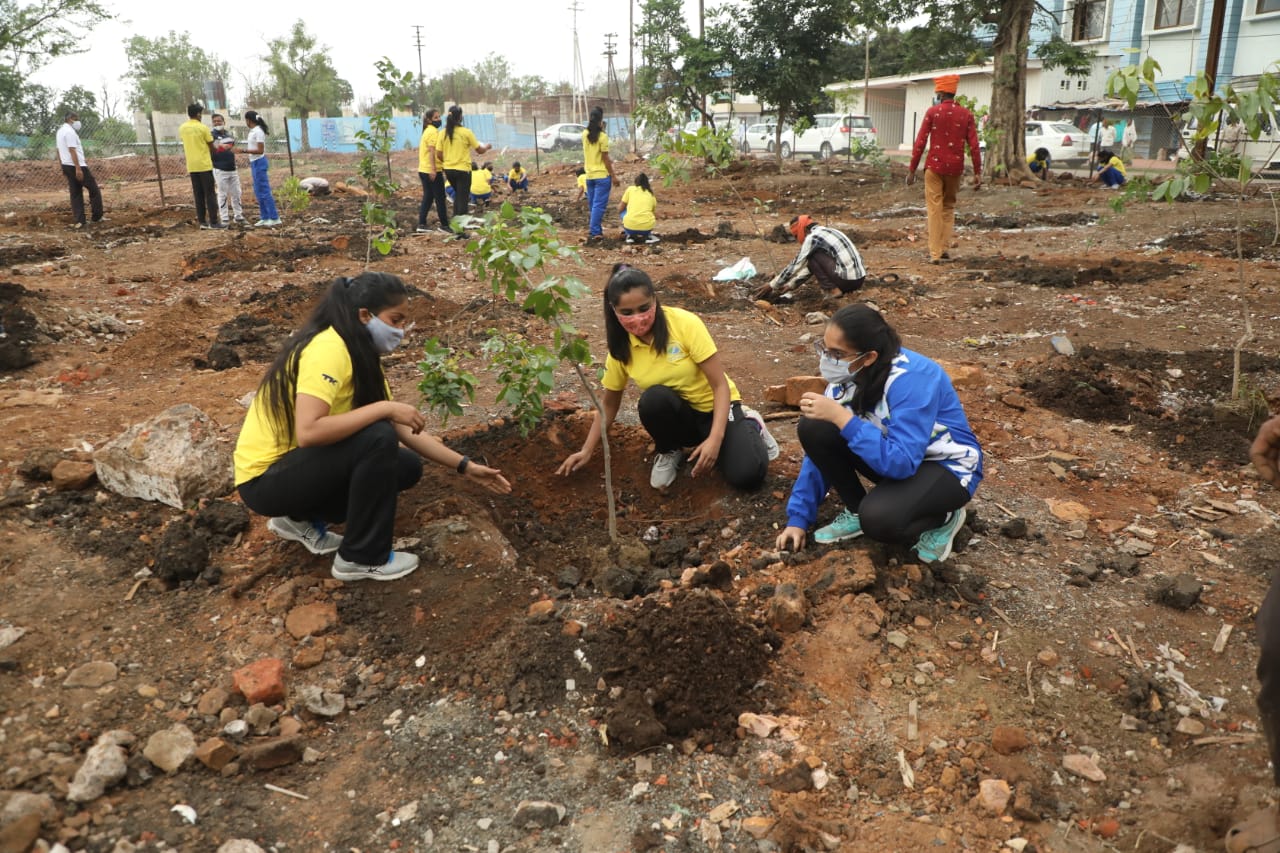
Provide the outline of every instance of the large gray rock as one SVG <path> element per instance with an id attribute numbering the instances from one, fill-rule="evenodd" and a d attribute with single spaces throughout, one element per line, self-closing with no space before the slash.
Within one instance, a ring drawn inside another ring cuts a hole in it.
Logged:
<path id="1" fill-rule="evenodd" d="M 121 730 L 112 730 L 101 735 L 94 746 L 89 749 L 67 792 L 67 800 L 79 803 L 87 803 L 101 797 L 106 790 L 123 779 L 127 772 L 127 754 L 124 747 L 136 740 L 131 733 Z"/>
<path id="2" fill-rule="evenodd" d="M 181 509 L 204 497 L 220 497 L 233 489 L 233 464 L 229 450 L 218 441 L 216 425 L 203 412 L 188 404 L 179 404 L 144 422 L 134 425 L 101 448 L 93 457 L 97 476 L 106 488 L 124 496 L 153 500 Z"/>

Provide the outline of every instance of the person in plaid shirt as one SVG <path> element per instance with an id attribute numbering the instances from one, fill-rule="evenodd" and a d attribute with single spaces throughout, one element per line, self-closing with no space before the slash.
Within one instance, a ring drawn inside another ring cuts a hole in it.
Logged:
<path id="1" fill-rule="evenodd" d="M 847 294 L 859 289 L 863 284 L 866 273 L 860 254 L 851 240 L 839 230 L 819 225 L 806 214 L 791 219 L 788 229 L 802 245 L 796 258 L 769 283 L 754 294 L 754 299 L 767 299 L 779 296 L 796 288 L 811 274 L 825 291 Z"/>
<path id="2" fill-rule="evenodd" d="M 973 185 L 975 190 L 981 187 L 981 160 L 975 119 L 969 111 L 954 101 L 959 75 L 945 75 L 935 78 L 935 90 L 940 100 L 926 112 L 914 144 L 907 184 L 914 184 L 918 167 L 927 142 L 929 148 L 925 163 L 925 186 L 930 262 L 936 264 L 950 257 L 948 252 L 953 238 L 956 196 L 963 176 L 965 144 L 969 147 L 974 170 Z"/>

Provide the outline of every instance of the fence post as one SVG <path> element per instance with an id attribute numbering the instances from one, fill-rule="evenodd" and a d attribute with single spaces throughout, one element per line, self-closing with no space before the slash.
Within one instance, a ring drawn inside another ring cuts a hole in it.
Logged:
<path id="1" fill-rule="evenodd" d="M 286 147 L 288 156 L 289 168 L 291 177 L 295 177 L 293 159 L 292 155 L 291 142 L 289 130 L 289 121 L 287 115 L 283 120 L 284 122 Z"/>
<path id="2" fill-rule="evenodd" d="M 539 148 L 537 142 L 538 137 L 537 122 L 536 115 L 533 118 L 533 135 L 535 158 L 535 172 L 540 174 L 540 165 Z"/>
<path id="3" fill-rule="evenodd" d="M 162 207 L 167 206 L 164 190 L 162 172 L 159 157 L 153 118 L 153 113 L 149 110 L 147 114 L 149 126 L 151 142 L 153 153 L 153 162 L 155 166 L 160 194 Z"/>

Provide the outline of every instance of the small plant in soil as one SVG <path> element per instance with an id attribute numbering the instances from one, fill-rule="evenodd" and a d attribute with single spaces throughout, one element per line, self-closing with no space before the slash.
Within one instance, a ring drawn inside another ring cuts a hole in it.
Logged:
<path id="1" fill-rule="evenodd" d="M 390 60 L 385 57 L 374 64 L 378 74 L 378 85 L 383 94 L 368 116 L 369 130 L 361 129 L 355 133 L 357 149 L 364 154 L 358 165 L 358 173 L 370 192 L 369 199 L 362 205 L 362 215 L 368 229 L 368 241 L 365 264 L 366 270 L 371 262 L 373 248 L 385 256 L 391 252 L 397 234 L 395 213 L 391 207 L 391 201 L 400 185 L 392 180 L 391 163 L 393 117 L 397 111 L 408 106 L 409 99 L 399 93 L 412 91 L 413 77 L 409 72 L 401 73 Z M 385 177 L 382 173 L 383 168 L 381 161 L 385 161 Z"/>
<path id="2" fill-rule="evenodd" d="M 310 206 L 310 195 L 301 184 L 301 180 L 295 176 L 290 176 L 277 191 L 277 196 L 283 206 L 292 214 L 300 214 Z"/>
<path id="3" fill-rule="evenodd" d="M 544 274 L 548 262 L 582 262 L 577 249 L 560 242 L 552 217 L 536 207 L 516 207 L 508 200 L 482 217 L 466 216 L 455 218 L 456 229 L 475 234 L 466 245 L 475 273 L 489 281 L 495 302 L 506 301 L 539 319 L 551 333 L 551 344 L 535 343 L 519 334 L 493 335 L 481 350 L 486 359 L 498 369 L 498 401 L 509 405 L 523 436 L 529 434 L 543 415 L 545 397 L 554 387 L 554 368 L 562 362 L 571 365 L 603 424 L 603 407 L 583 368 L 592 361 L 589 345 L 572 324 L 572 300 L 589 294 L 589 289 L 576 277 Z M 425 377 L 419 387 L 430 409 L 459 414 L 462 399 L 474 396 L 474 379 L 456 367 L 467 354 L 458 354 L 433 339 L 426 343 L 427 359 L 421 364 Z M 611 457 L 607 435 L 601 430 L 610 541 L 617 542 L 616 508 L 612 484 Z M 537 271 L 543 274 L 541 281 L 532 277 Z M 438 370 L 440 363 L 453 372 Z"/>

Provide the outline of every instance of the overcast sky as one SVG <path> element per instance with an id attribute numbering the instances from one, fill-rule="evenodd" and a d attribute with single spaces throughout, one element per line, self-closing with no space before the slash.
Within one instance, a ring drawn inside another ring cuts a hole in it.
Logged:
<path id="1" fill-rule="evenodd" d="M 462 6 L 470 20 L 435 29 L 441 17 L 441 4 L 370 6 L 336 0 L 314 0 L 307 4 L 264 2 L 260 4 L 180 3 L 157 4 L 154 0 L 104 0 L 104 5 L 116 13 L 118 19 L 95 27 L 86 37 L 87 53 L 56 59 L 33 76 L 34 81 L 61 91 L 77 83 L 101 95 L 104 83 L 123 108 L 129 84 L 123 79 L 128 69 L 123 44 L 135 34 L 155 39 L 172 31 L 192 33 L 193 41 L 228 62 L 232 69 L 228 95 L 232 107 L 242 107 L 243 76 L 266 76 L 261 57 L 267 52 L 266 41 L 286 35 L 299 15 L 321 45 L 327 45 L 339 75 L 351 82 L 357 102 L 378 95 L 373 62 L 386 55 L 402 70 L 416 73 L 419 66 L 413 24 L 423 24 L 422 71 L 428 79 L 452 67 L 472 66 L 491 51 L 507 57 L 517 75 L 537 74 L 552 82 L 571 79 L 574 70 L 571 1 L 531 2 L 527 0 L 491 0 L 476 7 Z M 615 66 L 620 72 L 627 67 L 628 0 L 579 0 L 578 29 L 581 60 L 586 82 L 606 69 L 605 33 L 617 32 Z M 697 0 L 684 0 L 691 22 L 697 18 Z M 637 27 L 640 2 L 636 0 Z"/>

